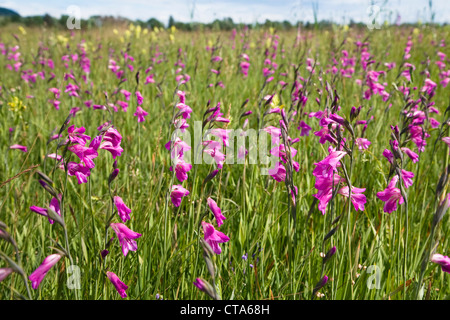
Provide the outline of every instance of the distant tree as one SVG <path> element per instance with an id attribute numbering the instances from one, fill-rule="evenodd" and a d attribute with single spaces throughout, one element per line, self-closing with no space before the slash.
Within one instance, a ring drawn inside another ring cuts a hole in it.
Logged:
<path id="1" fill-rule="evenodd" d="M 54 18 L 52 18 L 49 14 L 45 14 L 43 18 L 44 23 L 49 27 L 53 26 L 54 24 Z"/>
<path id="2" fill-rule="evenodd" d="M 154 18 L 152 18 L 147 21 L 147 26 L 152 29 L 156 27 L 159 28 L 164 28 L 164 24 L 158 20 Z"/>
<path id="3" fill-rule="evenodd" d="M 168 28 L 170 28 L 175 25 L 175 21 L 172 15 L 171 17 L 170 15 L 168 23 Z"/>

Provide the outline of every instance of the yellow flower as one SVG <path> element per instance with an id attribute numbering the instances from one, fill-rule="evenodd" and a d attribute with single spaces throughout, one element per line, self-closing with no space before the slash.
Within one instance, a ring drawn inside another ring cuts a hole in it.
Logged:
<path id="1" fill-rule="evenodd" d="M 15 112 L 16 114 L 16 112 L 20 113 L 26 109 L 26 107 L 21 100 L 17 97 L 13 97 L 12 101 L 9 102 L 8 105 L 10 107 L 10 111 Z"/>
<path id="2" fill-rule="evenodd" d="M 20 32 L 24 35 L 26 35 L 26 31 L 24 27 L 20 26 L 18 28 Z"/>

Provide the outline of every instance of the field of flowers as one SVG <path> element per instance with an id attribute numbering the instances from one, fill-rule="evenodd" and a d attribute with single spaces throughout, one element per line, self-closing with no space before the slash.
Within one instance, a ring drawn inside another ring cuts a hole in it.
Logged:
<path id="1" fill-rule="evenodd" d="M 181 32 L 174 28 L 150 30 L 130 25 L 125 28 L 94 28 L 86 30 L 63 30 L 9 25 L 0 32 L 0 299 L 225 299 L 309 300 L 314 299 L 446 299 L 450 298 L 449 191 L 450 103 L 450 26 L 384 26 L 380 31 L 337 26 L 327 29 L 289 31 L 244 28 L 227 32 Z"/>

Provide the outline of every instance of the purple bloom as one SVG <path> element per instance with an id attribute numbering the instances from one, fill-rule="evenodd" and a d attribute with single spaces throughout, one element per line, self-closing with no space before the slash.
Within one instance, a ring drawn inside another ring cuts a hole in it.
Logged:
<path id="1" fill-rule="evenodd" d="M 78 143 L 83 146 L 86 144 L 87 140 L 89 140 L 92 138 L 89 136 L 84 134 L 85 130 L 85 128 L 84 127 L 76 128 L 75 127 L 73 124 L 72 126 L 68 128 L 68 133 L 69 141 L 73 143 Z"/>
<path id="2" fill-rule="evenodd" d="M 145 118 L 148 114 L 142 107 L 138 106 L 135 113 L 134 112 L 134 116 L 138 117 L 138 122 L 144 122 L 145 120 Z"/>
<path id="3" fill-rule="evenodd" d="M 32 287 L 33 289 L 37 289 L 49 270 L 60 260 L 62 256 L 59 254 L 53 254 L 45 258 L 41 265 L 29 276 L 29 279 L 32 283 Z"/>
<path id="4" fill-rule="evenodd" d="M 61 216 L 59 202 L 56 198 L 53 197 L 51 201 L 50 200 L 49 208 L 54 211 L 59 215 Z M 48 209 L 35 206 L 31 206 L 30 209 L 30 210 L 43 216 L 49 217 L 48 216 Z M 54 222 L 52 219 L 48 218 L 48 220 L 52 225 Z M 61 194 L 58 196 L 61 197 Z"/>
<path id="5" fill-rule="evenodd" d="M 137 249 L 137 244 L 135 240 L 133 239 L 136 239 L 142 236 L 142 235 L 129 229 L 127 226 L 121 223 L 111 223 L 110 225 L 113 230 L 115 231 L 121 245 L 124 256 L 127 256 L 128 252 L 131 251 L 136 251 Z"/>
<path id="6" fill-rule="evenodd" d="M 218 227 L 219 227 L 223 224 L 223 220 L 227 219 L 226 218 L 221 212 L 221 209 L 220 209 L 215 201 L 209 197 L 208 196 L 207 203 L 210 209 L 213 213 L 216 219 Z"/>
<path id="7" fill-rule="evenodd" d="M 93 159 L 97 157 L 98 155 L 97 151 L 93 148 L 87 147 L 80 145 L 73 145 L 68 148 L 68 150 L 72 152 L 79 157 L 80 160 L 84 163 L 87 168 L 91 169 L 95 167 L 95 165 L 93 161 Z"/>
<path id="8" fill-rule="evenodd" d="M 200 291 L 204 291 L 205 289 L 205 285 L 204 281 L 200 278 L 196 278 L 196 279 L 193 283 Z"/>
<path id="9" fill-rule="evenodd" d="M 16 144 L 13 145 L 12 146 L 11 144 L 10 149 L 18 149 L 23 152 L 26 153 L 27 151 L 27 147 L 25 146 L 20 145 Z"/>
<path id="10" fill-rule="evenodd" d="M 13 269 L 11 268 L 0 268 L 0 282 L 4 280 L 7 276 L 13 272 Z"/>
<path id="11" fill-rule="evenodd" d="M 184 188 L 180 185 L 173 185 L 172 188 L 171 195 L 170 193 L 171 200 L 175 207 L 179 207 L 181 203 L 181 198 L 185 196 L 189 195 L 189 191 Z"/>
<path id="12" fill-rule="evenodd" d="M 435 254 L 431 257 L 431 261 L 434 263 L 441 265 L 442 271 L 445 272 L 450 273 L 450 259 L 448 256 L 444 256 L 440 254 Z"/>
<path id="13" fill-rule="evenodd" d="M 108 271 L 107 272 L 107 276 L 108 278 L 114 286 L 122 298 L 126 298 L 127 296 L 126 291 L 128 288 L 128 286 L 122 282 L 116 274 L 112 272 Z"/>
<path id="14" fill-rule="evenodd" d="M 399 179 L 398 174 L 391 179 L 391 180 L 387 188 L 383 191 L 377 193 L 377 197 L 381 200 L 385 202 L 384 209 L 383 207 L 384 212 L 391 213 L 396 210 L 397 210 L 397 200 L 400 205 L 404 202 L 403 196 L 402 198 L 400 189 L 396 188 L 396 185 Z"/>
<path id="15" fill-rule="evenodd" d="M 281 182 L 285 181 L 286 175 L 286 170 L 284 166 L 279 162 L 277 162 L 274 169 L 269 169 L 268 172 L 276 181 Z"/>
<path id="16" fill-rule="evenodd" d="M 300 136 L 309 136 L 309 131 L 313 129 L 312 128 L 302 120 L 299 125 L 298 130 L 301 130 Z"/>
<path id="17" fill-rule="evenodd" d="M 202 220 L 202 225 L 204 232 L 204 239 L 211 247 L 216 254 L 220 254 L 221 252 L 221 248 L 219 247 L 219 243 L 223 243 L 227 242 L 231 239 L 223 233 L 219 231 L 215 230 L 215 228 L 210 224 L 203 221 Z"/>
<path id="18" fill-rule="evenodd" d="M 75 162 L 69 162 L 67 166 L 68 170 L 68 175 L 71 176 L 76 176 L 77 180 L 78 180 L 78 184 L 87 183 L 87 177 L 89 177 L 91 172 L 90 173 L 90 169 L 82 164 L 79 164 Z"/>
<path id="19" fill-rule="evenodd" d="M 411 159 L 413 163 L 415 163 L 419 161 L 419 156 L 414 152 L 408 148 L 404 147 L 402 147 L 401 150 Z"/>
<path id="20" fill-rule="evenodd" d="M 181 182 L 185 181 L 188 177 L 187 172 L 191 170 L 192 166 L 192 165 L 187 163 L 183 160 L 179 158 L 180 159 L 177 159 L 175 167 L 175 171 L 177 179 Z M 170 167 L 170 171 L 173 171 L 173 167 Z"/>
<path id="21" fill-rule="evenodd" d="M 123 222 L 125 222 L 128 220 L 130 220 L 130 217 L 131 209 L 126 206 L 123 201 L 121 197 L 117 196 L 114 196 L 114 203 L 118 211 L 118 213 Z"/>
<path id="22" fill-rule="evenodd" d="M 325 158 L 321 161 L 313 164 L 317 166 L 316 167 L 313 171 L 313 175 L 317 177 L 321 176 L 326 177 L 330 176 L 331 175 L 333 171 L 337 171 L 337 169 L 336 169 L 338 165 L 340 160 L 346 155 L 346 152 L 342 151 L 333 151 Z"/>

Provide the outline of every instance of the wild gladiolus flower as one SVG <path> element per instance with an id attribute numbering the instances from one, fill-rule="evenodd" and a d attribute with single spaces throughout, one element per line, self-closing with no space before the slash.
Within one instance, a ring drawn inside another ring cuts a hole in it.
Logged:
<path id="1" fill-rule="evenodd" d="M 396 185 L 399 179 L 398 174 L 391 179 L 391 180 L 387 188 L 383 191 L 377 193 L 377 197 L 381 200 L 385 202 L 384 209 L 383 207 L 384 212 L 391 213 L 396 210 L 397 210 L 397 200 L 400 205 L 404 202 L 403 196 L 402 198 L 400 189 L 396 188 Z"/>
<path id="2" fill-rule="evenodd" d="M 313 171 L 313 175 L 317 177 L 320 176 L 327 177 L 331 175 L 333 171 L 337 171 L 337 169 L 336 169 L 338 165 L 340 160 L 346 155 L 346 152 L 342 151 L 332 151 L 326 158 L 319 162 L 313 164 L 317 166 L 316 167 Z"/>
<path id="3" fill-rule="evenodd" d="M 11 144 L 10 149 L 17 149 L 25 153 L 27 152 L 27 147 L 25 146 L 20 145 L 16 144 L 13 145 L 12 146 Z"/>
<path id="4" fill-rule="evenodd" d="M 406 188 L 410 187 L 413 183 L 412 178 L 414 177 L 414 173 L 412 172 L 407 171 L 402 169 L 402 179 L 405 186 L 405 188 Z"/>
<path id="5" fill-rule="evenodd" d="M 112 272 L 108 271 L 107 272 L 107 276 L 108 278 L 115 287 L 117 291 L 123 299 L 127 297 L 126 291 L 128 288 L 128 286 L 122 282 L 116 274 Z"/>
<path id="6" fill-rule="evenodd" d="M 87 140 L 89 140 L 92 138 L 89 136 L 84 134 L 85 130 L 85 128 L 84 127 L 76 128 L 75 127 L 73 124 L 72 126 L 68 128 L 68 133 L 69 141 L 73 143 L 77 143 L 83 146 L 86 144 Z"/>
<path id="7" fill-rule="evenodd" d="M 192 165 L 185 162 L 181 159 L 179 159 L 176 161 L 175 170 L 176 176 L 179 181 L 182 182 L 186 180 L 187 180 L 188 177 L 187 172 L 191 170 L 192 166 Z M 169 171 L 173 171 L 173 167 L 170 167 Z"/>
<path id="8" fill-rule="evenodd" d="M 78 156 L 80 160 L 84 163 L 87 168 L 91 169 L 95 167 L 95 165 L 93 161 L 94 158 L 98 157 L 98 154 L 96 150 L 92 148 L 86 147 L 82 145 L 73 145 L 68 148 L 68 150 L 72 152 L 77 156 Z"/>
<path id="9" fill-rule="evenodd" d="M 221 212 L 221 209 L 220 209 L 215 201 L 209 197 L 208 196 L 207 203 L 209 207 L 213 213 L 216 219 L 218 227 L 219 227 L 223 224 L 223 220 L 227 219 L 226 218 Z"/>
<path id="10" fill-rule="evenodd" d="M 277 162 L 274 169 L 269 169 L 268 172 L 276 181 L 281 182 L 285 181 L 286 175 L 286 170 L 284 166 L 279 162 Z"/>
<path id="11" fill-rule="evenodd" d="M 298 130 L 301 130 L 300 136 L 309 136 L 309 131 L 313 129 L 312 128 L 302 120 L 299 125 Z"/>
<path id="12" fill-rule="evenodd" d="M 137 249 L 137 242 L 133 239 L 136 239 L 142 236 L 142 235 L 129 229 L 128 227 L 121 223 L 111 223 L 110 225 L 113 230 L 115 231 L 121 245 L 124 256 L 127 256 L 128 252 L 131 251 L 136 251 Z"/>
<path id="13" fill-rule="evenodd" d="M 174 142 L 170 141 L 165 145 L 165 148 L 169 151 L 171 151 L 171 158 L 173 159 L 177 157 L 183 158 L 184 152 L 191 149 L 191 148 L 187 143 L 183 141 L 178 137 L 177 137 Z M 173 145 L 170 144 L 174 143 L 173 144 Z M 172 151 L 171 149 L 172 146 Z"/>
<path id="14" fill-rule="evenodd" d="M 431 257 L 431 261 L 434 263 L 441 265 L 442 271 L 445 272 L 450 273 L 450 259 L 448 256 L 444 256 L 440 254 L 435 254 Z"/>
<path id="15" fill-rule="evenodd" d="M 56 198 L 52 198 L 51 202 L 50 200 L 49 208 L 54 211 L 59 215 L 61 215 L 60 210 L 59 202 Z M 35 206 L 31 206 L 30 209 L 30 210 L 43 216 L 44 216 L 48 217 L 48 209 Z M 48 220 L 52 225 L 54 222 L 52 219 L 48 218 Z M 61 197 L 61 194 L 58 196 Z"/>
<path id="16" fill-rule="evenodd" d="M 394 162 L 394 156 L 390 150 L 386 149 L 383 152 L 383 156 L 387 158 L 387 159 L 392 165 Z"/>
<path id="17" fill-rule="evenodd" d="M 13 269 L 11 268 L 0 268 L 0 282 L 4 280 L 7 276 L 13 272 Z"/>
<path id="18" fill-rule="evenodd" d="M 214 253 L 219 254 L 221 253 L 221 248 L 219 247 L 219 243 L 223 243 L 227 242 L 231 239 L 223 233 L 216 230 L 215 229 L 212 225 L 203 221 L 202 220 L 202 225 L 204 232 L 204 239 L 210 246 L 213 249 Z"/>
<path id="19" fill-rule="evenodd" d="M 419 161 L 419 156 L 414 152 L 408 148 L 404 147 L 402 147 L 401 150 L 411 159 L 413 163 L 415 163 Z"/>
<path id="20" fill-rule="evenodd" d="M 449 147 L 450 149 L 450 137 L 445 137 L 441 139 L 443 140 L 441 141 L 444 141 Z M 449 152 L 450 154 L 450 150 L 449 148 Z"/>
<path id="21" fill-rule="evenodd" d="M 131 209 L 126 206 L 123 201 L 121 197 L 117 196 L 114 196 L 114 203 L 118 211 L 118 213 L 123 222 L 125 222 L 128 220 L 130 220 L 130 217 Z"/>
<path id="22" fill-rule="evenodd" d="M 89 168 L 88 168 L 82 164 L 79 164 L 75 162 L 70 162 L 67 164 L 68 174 L 70 176 L 76 176 L 77 180 L 78 180 L 78 184 L 87 183 L 87 177 L 89 177 L 91 173 Z"/>
<path id="23" fill-rule="evenodd" d="M 134 112 L 134 116 L 138 117 L 138 122 L 144 122 L 145 120 L 145 116 L 149 115 L 148 114 L 142 107 L 138 106 L 135 113 Z"/>
<path id="24" fill-rule="evenodd" d="M 359 150 L 362 151 L 368 148 L 371 143 L 368 139 L 362 138 L 357 138 L 355 142 L 358 147 Z"/>
<path id="25" fill-rule="evenodd" d="M 204 281 L 200 278 L 196 278 L 196 282 L 195 280 L 193 283 L 200 291 L 204 291 L 205 289 L 205 285 Z"/>
<path id="26" fill-rule="evenodd" d="M 185 196 L 189 195 L 189 191 L 184 188 L 180 185 L 173 185 L 172 188 L 171 195 L 170 193 L 171 200 L 175 207 L 179 207 L 181 203 L 181 198 Z"/>
<path id="27" fill-rule="evenodd" d="M 364 211 L 364 205 L 366 202 L 366 197 L 363 193 L 367 189 L 363 188 L 357 188 L 352 186 L 351 199 L 352 204 L 353 204 L 356 211 L 359 210 Z M 345 186 L 338 191 L 338 193 L 346 197 L 350 196 L 349 195 L 349 187 Z"/>
<path id="28" fill-rule="evenodd" d="M 53 254 L 45 258 L 41 265 L 29 276 L 29 279 L 32 283 L 32 287 L 33 289 L 37 289 L 49 270 L 60 260 L 62 256 L 59 254 Z"/>

